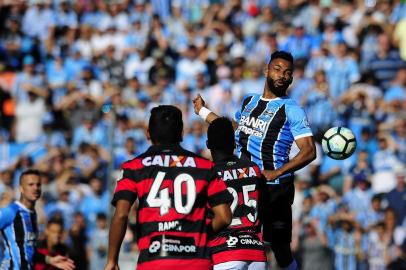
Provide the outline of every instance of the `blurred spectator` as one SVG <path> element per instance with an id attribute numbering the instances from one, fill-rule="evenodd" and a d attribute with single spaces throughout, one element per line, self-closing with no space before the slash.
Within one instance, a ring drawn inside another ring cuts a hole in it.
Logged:
<path id="1" fill-rule="evenodd" d="M 107 141 L 106 134 L 102 128 L 98 125 L 97 125 L 96 121 L 92 115 L 87 114 L 83 116 L 83 121 L 81 126 L 76 129 L 73 135 L 72 147 L 77 150 L 81 143 L 88 143 L 93 144 L 100 145 L 107 148 L 108 144 Z"/>
<path id="2" fill-rule="evenodd" d="M 70 195 L 70 191 L 68 190 L 60 190 L 57 198 L 55 201 L 48 204 L 47 205 L 44 210 L 49 219 L 50 218 L 55 215 L 57 215 L 61 216 L 64 221 L 65 228 L 68 229 L 71 227 L 73 220 L 73 215 L 77 206 L 69 199 Z"/>
<path id="3" fill-rule="evenodd" d="M 383 221 L 383 213 L 381 205 L 382 204 L 382 200 L 380 195 L 373 195 L 370 204 L 365 212 L 359 212 L 357 216 L 357 221 L 360 225 L 365 231 L 369 231 L 376 225 L 380 222 Z"/>
<path id="4" fill-rule="evenodd" d="M 37 248 L 37 252 L 38 252 L 44 255 L 48 255 L 52 256 L 59 255 L 66 256 L 68 248 L 64 243 L 64 228 L 63 221 L 55 218 L 51 218 L 47 223 L 44 233 L 44 238 L 38 241 Z M 52 266 L 43 263 L 35 263 L 35 270 L 55 270 L 58 269 Z"/>
<path id="5" fill-rule="evenodd" d="M 370 188 L 370 184 L 368 179 L 368 175 L 362 172 L 354 175 L 354 188 L 345 193 L 343 197 L 343 202 L 347 204 L 350 211 L 356 215 L 368 211 L 371 200 L 373 194 Z"/>
<path id="6" fill-rule="evenodd" d="M 43 126 L 42 122 L 46 112 L 46 109 L 44 99 L 37 95 L 37 93 L 32 91 L 28 90 L 28 100 L 24 102 L 17 103 L 16 110 L 16 141 L 19 143 L 32 142 L 38 140 L 41 135 L 43 131 Z"/>
<path id="7" fill-rule="evenodd" d="M 127 138 L 125 142 L 124 147 L 115 149 L 115 161 L 114 168 L 117 169 L 121 168 L 121 164 L 126 161 L 131 159 L 135 156 L 136 156 L 138 152 L 136 149 L 136 143 L 134 139 L 135 138 L 131 137 Z"/>
<path id="8" fill-rule="evenodd" d="M 307 59 L 309 58 L 314 45 L 314 41 L 311 36 L 307 36 L 303 23 L 299 21 L 294 21 L 294 33 L 288 37 L 284 44 L 281 45 L 281 48 L 286 51 L 292 52 L 294 58 L 303 58 Z"/>
<path id="9" fill-rule="evenodd" d="M 370 233 L 369 240 L 368 257 L 369 269 L 374 270 L 386 269 L 386 268 L 390 261 L 389 253 L 389 249 L 390 239 L 388 239 L 388 234 L 385 234 L 385 225 L 382 221 L 374 226 L 372 231 Z"/>
<path id="10" fill-rule="evenodd" d="M 336 115 L 333 102 L 330 96 L 329 86 L 324 71 L 320 70 L 321 71 L 317 71 L 314 77 L 314 84 L 310 86 L 307 91 L 302 98 L 301 102 L 308 116 L 308 119 L 311 124 L 311 127 L 314 134 L 322 134 L 334 123 L 336 119 Z"/>
<path id="11" fill-rule="evenodd" d="M 406 39 L 404 34 L 401 33 L 404 33 L 406 30 L 406 19 L 403 14 L 403 19 L 400 20 L 396 25 L 394 32 L 394 38 L 395 44 L 397 44 L 399 48 L 401 57 L 404 60 L 402 61 L 406 61 Z M 403 11 L 405 10 L 404 5 L 405 4 L 400 4 L 398 5 L 403 5 Z"/>
<path id="12" fill-rule="evenodd" d="M 343 203 L 336 213 L 330 216 L 329 221 L 331 231 L 330 234 L 330 245 L 333 250 L 334 254 L 334 269 L 349 269 L 356 270 L 357 264 L 357 259 L 360 255 L 361 249 L 361 232 L 356 229 L 356 224 L 354 218 L 344 203 Z"/>
<path id="13" fill-rule="evenodd" d="M 190 134 L 186 135 L 183 139 L 183 140 L 182 144 L 184 148 L 195 153 L 203 154 L 202 153 L 205 149 L 206 151 L 206 144 L 207 136 L 205 131 L 204 130 L 203 122 L 199 120 L 197 120 L 192 123 L 191 129 L 192 129 Z"/>
<path id="14" fill-rule="evenodd" d="M 389 191 L 385 196 L 388 202 L 389 207 L 391 207 L 395 211 L 397 218 L 397 225 L 405 225 L 406 219 L 406 170 L 404 166 L 400 164 L 395 167 L 394 172 L 396 179 L 396 187 Z"/>
<path id="15" fill-rule="evenodd" d="M 55 23 L 53 13 L 49 5 L 51 1 L 45 0 L 35 0 L 30 2 L 29 7 L 24 15 L 22 23 L 22 30 L 24 34 L 32 38 L 38 39 L 43 42 L 52 35 L 54 29 Z"/>
<path id="16" fill-rule="evenodd" d="M 372 164 L 374 154 L 378 149 L 378 144 L 372 133 L 372 132 L 369 127 L 365 127 L 361 130 L 361 134 L 357 139 L 357 149 L 358 153 L 363 151 L 367 153 L 368 157 L 368 163 Z"/>
<path id="17" fill-rule="evenodd" d="M 371 59 L 368 64 L 368 69 L 372 71 L 374 75 L 380 82 L 380 87 L 385 91 L 390 86 L 390 82 L 394 79 L 396 74 L 399 69 L 405 66 L 405 62 L 402 61 L 397 50 L 393 50 L 391 47 L 390 37 L 386 34 L 380 34 L 378 37 L 378 49 L 375 55 Z"/>
<path id="18" fill-rule="evenodd" d="M 105 265 L 107 257 L 108 245 L 108 235 L 107 218 L 104 213 L 98 213 L 96 217 L 96 227 L 93 231 L 90 236 L 89 244 L 90 254 L 89 256 L 90 260 L 90 270 L 97 270 L 102 269 Z"/>
<path id="19" fill-rule="evenodd" d="M 12 94 L 14 98 L 16 103 L 18 104 L 22 102 L 26 102 L 29 98 L 30 90 L 37 90 L 37 93 L 41 93 L 42 97 L 46 95 L 45 91 L 42 89 L 43 83 L 43 79 L 39 75 L 35 74 L 35 59 L 30 55 L 26 55 L 23 60 L 23 68 L 21 72 L 17 73 L 16 77 L 15 77 L 13 86 L 12 90 Z"/>
<path id="20" fill-rule="evenodd" d="M 372 185 L 374 192 L 378 193 L 382 192 L 386 192 L 390 190 L 396 186 L 396 180 L 393 173 L 394 167 L 400 163 L 394 152 L 393 147 L 393 143 L 387 135 L 382 134 L 378 136 L 378 142 L 379 150 L 374 154 L 373 159 L 374 168 L 375 172 L 372 181 Z M 382 179 L 386 179 L 383 183 Z"/>
<path id="21" fill-rule="evenodd" d="M 347 193 L 348 192 L 357 184 L 356 180 L 366 181 L 368 182 L 368 186 L 370 185 L 369 181 L 373 173 L 373 169 L 370 162 L 369 154 L 368 152 L 364 150 L 360 150 L 357 155 L 357 159 L 354 165 L 350 168 L 348 173 L 346 175 L 344 180 L 343 193 Z"/>
<path id="22" fill-rule="evenodd" d="M 360 77 L 359 71 L 359 67 L 357 63 L 353 57 L 349 54 L 347 45 L 344 43 L 339 43 L 337 46 L 336 51 L 332 58 L 331 63 L 328 67 L 326 71 L 327 76 L 331 95 L 334 99 L 338 99 L 349 87 L 353 83 L 357 81 Z"/>
<path id="23" fill-rule="evenodd" d="M 305 96 L 307 95 L 314 83 L 313 78 L 314 78 L 313 74 L 309 79 L 305 74 L 305 69 L 306 65 L 303 59 L 301 59 L 296 61 L 295 66 L 293 77 L 293 81 L 292 85 L 289 89 L 289 96 L 299 104 L 302 104 Z"/>
<path id="24" fill-rule="evenodd" d="M 89 185 L 91 189 L 90 193 L 84 196 L 79 206 L 80 210 L 86 219 L 87 226 L 87 230 L 92 231 L 96 226 L 96 217 L 98 213 L 102 213 L 107 215 L 110 197 L 108 190 L 103 190 L 103 184 L 101 180 L 97 178 L 93 178 L 89 181 Z"/>
<path id="25" fill-rule="evenodd" d="M 194 80 L 198 73 L 202 73 L 206 75 L 207 71 L 207 66 L 202 61 L 198 59 L 198 54 L 197 49 L 194 45 L 190 45 L 185 52 L 183 57 L 179 61 L 176 67 L 176 85 L 183 84 L 187 84 L 189 87 L 195 84 Z"/>
<path id="26" fill-rule="evenodd" d="M 69 242 L 69 249 L 68 253 L 69 257 L 74 261 L 76 269 L 88 269 L 88 256 L 87 252 L 86 247 L 88 243 L 88 238 L 86 234 L 86 221 L 84 217 L 81 213 L 75 213 L 73 216 L 73 222 L 71 227 L 70 227 L 68 235 L 69 239 L 68 244 Z"/>
<path id="27" fill-rule="evenodd" d="M 332 263 L 330 251 L 328 247 L 328 240 L 326 236 L 323 231 L 319 230 L 316 225 L 309 220 L 305 220 L 303 226 L 303 233 L 300 241 L 301 245 L 300 249 L 302 253 L 302 265 L 301 269 L 305 270 L 316 269 L 332 269 Z"/>

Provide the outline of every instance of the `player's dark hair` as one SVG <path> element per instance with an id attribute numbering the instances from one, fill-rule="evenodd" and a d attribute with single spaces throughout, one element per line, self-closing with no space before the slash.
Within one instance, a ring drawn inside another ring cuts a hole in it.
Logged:
<path id="1" fill-rule="evenodd" d="M 53 218 L 49 219 L 46 226 L 47 228 L 54 224 L 61 226 L 63 229 L 64 227 L 64 222 L 62 218 L 56 217 L 51 217 Z"/>
<path id="2" fill-rule="evenodd" d="M 291 53 L 284 51 L 274 51 L 276 52 L 272 53 L 271 58 L 268 64 L 268 66 L 270 65 L 273 60 L 278 59 L 283 59 L 289 62 L 291 62 L 290 63 L 293 69 L 294 63 L 294 59 Z"/>
<path id="3" fill-rule="evenodd" d="M 207 145 L 210 150 L 215 151 L 220 151 L 224 152 L 228 154 L 232 154 L 235 147 L 234 130 L 231 122 L 228 118 L 222 117 L 216 119 L 209 125 L 207 134 L 208 136 Z"/>
<path id="4" fill-rule="evenodd" d="M 161 106 L 154 107 L 151 111 L 151 115 L 149 121 L 149 130 L 151 141 L 156 144 L 174 144 L 178 143 L 182 141 L 182 135 L 183 127 L 182 114 L 180 110 L 174 106 L 170 105 L 159 105 Z"/>
<path id="5" fill-rule="evenodd" d="M 27 175 L 35 175 L 39 177 L 41 177 L 42 173 L 39 170 L 35 169 L 28 169 L 26 170 L 20 175 L 19 182 L 21 186 L 23 178 Z"/>

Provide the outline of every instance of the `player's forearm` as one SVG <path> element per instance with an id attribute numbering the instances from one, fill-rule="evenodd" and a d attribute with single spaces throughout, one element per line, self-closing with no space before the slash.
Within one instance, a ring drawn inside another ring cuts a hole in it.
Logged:
<path id="1" fill-rule="evenodd" d="M 210 124 L 211 123 L 216 119 L 220 117 L 219 116 L 213 112 L 212 112 L 207 116 L 206 121 L 206 122 Z"/>
<path id="2" fill-rule="evenodd" d="M 232 218 L 232 214 L 228 204 L 221 204 L 214 207 L 213 208 L 214 216 L 212 220 L 211 225 L 213 232 L 218 232 L 222 229 L 228 226 L 231 222 Z"/>
<path id="3" fill-rule="evenodd" d="M 210 124 L 211 123 L 216 119 L 220 117 L 219 116 L 205 107 L 201 107 L 198 111 L 198 115 L 205 121 Z"/>
<path id="4" fill-rule="evenodd" d="M 109 235 L 108 261 L 117 262 L 118 262 L 118 258 L 121 245 L 126 231 L 128 219 L 128 214 L 122 214 L 115 212 L 114 216 L 113 216 L 110 228 Z"/>

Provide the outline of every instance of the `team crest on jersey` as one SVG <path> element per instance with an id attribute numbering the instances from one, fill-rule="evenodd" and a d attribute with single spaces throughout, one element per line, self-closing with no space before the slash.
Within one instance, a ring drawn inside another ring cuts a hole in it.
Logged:
<path id="1" fill-rule="evenodd" d="M 305 118 L 307 117 L 303 118 L 302 122 L 303 122 L 304 127 L 310 127 L 310 124 L 307 118 Z"/>
<path id="2" fill-rule="evenodd" d="M 249 107 L 245 107 L 243 111 L 245 113 L 250 113 L 252 110 L 253 109 Z"/>
<path id="3" fill-rule="evenodd" d="M 264 116 L 268 116 L 272 118 L 275 114 L 275 112 L 268 110 L 267 110 L 264 112 L 263 113 Z"/>

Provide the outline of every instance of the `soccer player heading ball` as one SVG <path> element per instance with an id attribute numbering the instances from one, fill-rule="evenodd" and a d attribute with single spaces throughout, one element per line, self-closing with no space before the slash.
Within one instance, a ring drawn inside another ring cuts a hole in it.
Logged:
<path id="1" fill-rule="evenodd" d="M 111 224 L 109 235 L 108 261 L 105 270 L 118 269 L 118 256 L 120 248 L 127 226 L 128 214 L 133 203 L 138 199 L 139 205 L 137 209 L 137 233 L 139 253 L 137 270 L 172 269 L 201 270 L 211 269 L 210 253 L 207 247 L 208 231 L 217 232 L 231 223 L 231 213 L 229 203 L 232 199 L 224 183 L 214 172 L 212 162 L 182 148 L 179 144 L 182 140 L 183 125 L 181 111 L 173 106 L 159 106 L 152 109 L 148 129 L 148 135 L 153 144 L 146 152 L 122 165 L 122 177 L 118 180 L 112 202 L 116 208 Z M 206 221 L 208 204 L 215 214 L 208 227 Z"/>
<path id="2" fill-rule="evenodd" d="M 235 137 L 237 148 L 237 154 L 241 158 L 255 162 L 261 169 L 268 181 L 268 192 L 270 197 L 268 211 L 263 222 L 264 241 L 269 241 L 279 266 L 286 269 L 296 269 L 297 265 L 291 253 L 290 246 L 292 230 L 292 218 L 291 207 L 294 197 L 294 172 L 310 163 L 316 156 L 313 136 L 303 109 L 298 106 L 293 100 L 288 97 L 286 92 L 293 79 L 293 57 L 289 52 L 277 51 L 272 54 L 266 70 L 266 81 L 262 95 L 254 94 L 244 97 L 240 108 L 235 115 Z M 210 123 L 219 116 L 204 107 L 204 101 L 200 95 L 193 100 L 195 112 Z M 290 160 L 288 156 L 294 140 L 300 150 L 296 157 Z"/>

